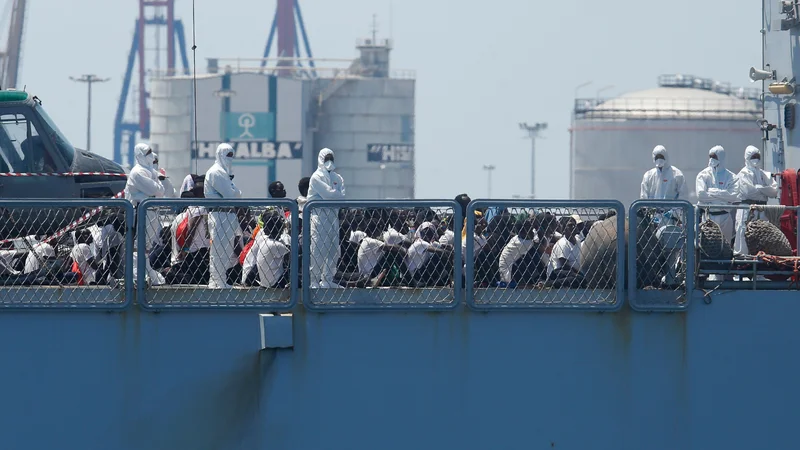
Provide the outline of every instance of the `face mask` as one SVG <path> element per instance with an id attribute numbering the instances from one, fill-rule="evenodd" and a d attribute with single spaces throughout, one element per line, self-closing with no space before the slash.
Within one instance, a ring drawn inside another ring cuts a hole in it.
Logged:
<path id="1" fill-rule="evenodd" d="M 663 168 L 665 164 L 665 160 L 661 159 L 657 159 L 656 161 L 655 159 L 655 166 L 660 169 L 661 168 Z"/>
<path id="2" fill-rule="evenodd" d="M 155 159 L 153 154 L 151 153 L 145 156 L 145 160 L 149 165 L 153 166 L 154 164 Z"/>
<path id="3" fill-rule="evenodd" d="M 709 167 L 713 168 L 717 168 L 719 165 L 719 161 L 716 159 L 710 158 L 709 161 Z"/>
<path id="4" fill-rule="evenodd" d="M 324 163 L 323 166 L 326 169 L 324 170 L 330 171 L 336 168 L 335 167 L 334 162 L 329 160 Z"/>

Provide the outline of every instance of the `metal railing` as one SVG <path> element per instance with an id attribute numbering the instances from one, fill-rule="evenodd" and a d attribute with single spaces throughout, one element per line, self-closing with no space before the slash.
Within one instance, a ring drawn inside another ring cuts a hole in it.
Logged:
<path id="1" fill-rule="evenodd" d="M 137 239 L 136 270 L 137 302 L 146 309 L 203 308 L 253 308 L 277 310 L 289 310 L 297 303 L 298 281 L 298 210 L 296 202 L 279 199 L 240 199 L 234 200 L 192 199 L 148 199 L 137 206 Z"/>
<path id="2" fill-rule="evenodd" d="M 625 213 L 623 205 L 617 201 L 551 201 L 529 200 L 505 201 L 476 200 L 469 205 L 467 210 L 466 275 L 466 297 L 468 305 L 478 310 L 511 308 L 546 309 L 561 308 L 617 311 L 622 305 L 624 294 L 625 241 L 617 238 L 617 230 L 625 230 Z M 487 229 L 487 236 L 484 240 L 475 237 L 476 222 Z"/>
<path id="3" fill-rule="evenodd" d="M 126 281 L 133 279 L 131 254 L 133 250 L 132 230 L 134 217 L 132 205 L 124 200 L 0 200 L 0 292 L 0 309 L 29 309 L 33 308 L 118 310 L 127 308 L 133 301 L 132 284 Z"/>
<path id="4" fill-rule="evenodd" d="M 633 98 L 620 97 L 609 99 L 584 98 L 574 100 L 574 118 L 583 119 L 685 119 L 734 120 L 757 120 L 761 114 L 761 102 L 733 97 L 722 99 L 690 98 Z"/>
<path id="5" fill-rule="evenodd" d="M 728 235 L 700 209 L 686 202 L 636 201 L 627 212 L 615 201 L 476 200 L 467 207 L 465 223 L 461 206 L 451 200 L 333 201 L 308 202 L 301 217 L 295 202 L 283 199 L 149 199 L 135 210 L 127 200 L 0 200 L 0 309 L 33 308 L 120 310 L 137 303 L 146 310 L 225 308 L 253 308 L 276 311 L 291 310 L 301 299 L 308 310 L 451 310 L 463 301 L 474 310 L 543 309 L 618 310 L 626 298 L 636 311 L 686 311 L 692 292 L 724 289 L 781 290 L 800 289 L 800 260 L 795 255 L 798 207 L 735 205 L 726 208 L 732 223 L 737 209 L 754 216 L 740 232 L 749 249 L 736 254 L 735 230 L 717 217 Z M 617 231 L 627 228 L 629 239 L 617 239 Z"/>
<path id="6" fill-rule="evenodd" d="M 628 298 L 632 308 L 639 311 L 652 311 L 663 310 L 667 311 L 684 310 L 688 307 L 690 294 L 693 289 L 695 276 L 695 231 L 694 206 L 686 201 L 640 200 L 634 202 L 629 209 L 629 235 L 636 238 L 628 240 Z"/>
<path id="7" fill-rule="evenodd" d="M 743 289 L 762 290 L 777 290 L 800 289 L 800 260 L 795 256 L 800 240 L 797 231 L 797 213 L 800 207 L 773 205 L 759 205 L 737 204 L 711 210 L 716 211 L 724 210 L 728 212 L 720 216 L 708 216 L 708 207 L 695 207 L 697 245 L 697 287 L 706 291 Z M 743 249 L 737 241 L 743 237 L 745 245 Z M 716 222 L 720 222 L 728 228 L 724 230 Z M 741 218 L 745 226 L 739 229 Z"/>
<path id="8" fill-rule="evenodd" d="M 463 226 L 460 206 L 452 200 L 386 201 L 312 201 L 306 204 L 303 211 L 302 254 L 303 305 L 313 310 L 348 309 L 414 309 L 439 310 L 456 308 L 461 298 L 462 276 L 461 233 Z"/>

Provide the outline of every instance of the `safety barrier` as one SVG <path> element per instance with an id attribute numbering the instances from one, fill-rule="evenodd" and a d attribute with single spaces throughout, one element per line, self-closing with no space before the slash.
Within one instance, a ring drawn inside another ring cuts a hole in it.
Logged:
<path id="1" fill-rule="evenodd" d="M 78 199 L 74 200 L 0 200 L 0 308 L 96 309 L 111 310 L 124 309 L 133 302 L 132 284 L 125 281 L 133 279 L 132 260 L 133 244 L 132 235 L 134 212 L 130 203 L 124 200 L 107 199 L 103 200 Z"/>
<path id="2" fill-rule="evenodd" d="M 298 208 L 295 202 L 283 199 L 185 199 L 148 199 L 137 206 L 137 233 L 136 272 L 137 302 L 146 309 L 199 308 L 254 308 L 276 310 L 289 310 L 296 304 L 298 288 Z"/>
<path id="3" fill-rule="evenodd" d="M 795 256 L 800 237 L 797 233 L 797 213 L 799 208 L 779 205 L 760 205 L 740 204 L 719 208 L 695 207 L 698 260 L 697 287 L 706 291 L 721 289 L 781 290 L 800 289 L 800 260 Z M 745 248 L 740 248 L 736 242 L 744 234 Z M 737 230 L 739 222 L 745 224 L 744 230 Z M 724 231 L 725 239 L 720 236 Z M 722 223 L 722 227 L 713 222 Z M 744 218 L 743 222 L 736 220 Z"/>
<path id="4" fill-rule="evenodd" d="M 463 227 L 461 208 L 456 202 L 447 200 L 430 201 L 312 201 L 305 205 L 303 213 L 302 252 L 303 305 L 312 310 L 331 309 L 450 309 L 456 307 L 461 296 L 462 276 L 461 232 Z"/>
<path id="5" fill-rule="evenodd" d="M 625 253 L 624 240 L 617 239 L 617 230 L 625 229 L 625 210 L 619 201 L 546 201 L 534 200 L 500 201 L 476 200 L 469 205 L 467 211 L 466 274 L 466 296 L 469 306 L 478 309 L 519 308 L 558 308 L 608 310 L 616 310 L 621 307 L 624 296 Z M 482 237 L 484 227 L 487 233 L 486 237 Z"/>
<path id="6" fill-rule="evenodd" d="M 292 309 L 301 298 L 310 310 L 408 309 L 445 310 L 457 307 L 461 299 L 477 310 L 520 308 L 617 310 L 627 296 L 632 308 L 641 311 L 674 311 L 688 309 L 691 290 L 725 289 L 782 290 L 800 288 L 800 261 L 793 253 L 796 207 L 740 205 L 730 207 L 765 219 L 748 224 L 749 255 L 734 254 L 733 248 L 708 221 L 704 211 L 685 202 L 636 201 L 626 213 L 618 201 L 476 201 L 469 205 L 464 223 L 460 205 L 450 200 L 414 201 L 321 201 L 308 203 L 301 219 L 295 202 L 283 199 L 256 200 L 152 199 L 143 202 L 136 212 L 127 200 L 103 199 L 70 200 L 0 200 L 0 308 L 57 308 L 122 309 L 137 301 L 144 309 L 199 308 L 255 308 L 275 311 Z M 244 264 L 229 258 L 222 266 L 236 266 L 233 274 L 221 268 L 221 283 L 209 285 L 211 243 L 207 231 L 212 220 L 222 240 L 240 234 L 244 257 L 223 242 L 222 258 L 237 254 Z M 311 240 L 312 215 L 321 218 L 316 241 Z M 573 269 L 549 260 L 554 251 L 573 265 Z M 616 239 L 616 232 L 627 224 L 631 240 Z M 579 235 L 560 246 L 558 232 Z M 185 242 L 193 227 L 202 239 Z M 322 283 L 325 272 L 341 289 Z M 177 246 L 172 252 L 173 241 L 187 247 L 184 255 Z M 328 229 L 334 217 L 343 227 Z M 194 225 L 188 218 L 200 216 L 204 219 Z M 148 271 L 150 260 L 159 274 Z M 232 213 L 207 209 L 232 208 Z M 677 216 L 678 223 L 662 226 Z M 336 258 L 335 242 L 341 244 Z"/>
<path id="7" fill-rule="evenodd" d="M 628 239 L 628 298 L 632 308 L 641 311 L 665 310 L 670 311 L 687 309 L 689 293 L 693 290 L 695 269 L 695 231 L 694 206 L 685 201 L 639 200 L 632 204 L 629 211 L 629 236 L 635 236 L 635 241 Z"/>

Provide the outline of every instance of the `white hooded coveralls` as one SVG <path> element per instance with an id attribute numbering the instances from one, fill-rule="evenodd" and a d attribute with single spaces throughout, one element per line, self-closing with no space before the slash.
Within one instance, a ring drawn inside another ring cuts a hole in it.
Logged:
<path id="1" fill-rule="evenodd" d="M 125 198 L 131 202 L 136 209 L 139 203 L 148 198 L 162 198 L 164 194 L 164 189 L 153 166 L 155 157 L 149 144 L 140 143 L 135 146 L 134 153 L 136 163 L 128 175 L 125 190 Z M 150 267 L 149 260 L 146 256 L 160 238 L 161 226 L 157 211 L 148 211 L 146 215 L 147 222 L 145 226 L 146 246 L 145 254 L 147 275 L 154 285 L 163 284 L 163 277 Z M 135 263 L 134 268 L 139 267 Z"/>
<path id="2" fill-rule="evenodd" d="M 640 199 L 669 201 L 684 200 L 688 198 L 687 187 L 683 173 L 676 167 L 669 165 L 669 160 L 666 148 L 662 145 L 657 145 L 652 152 L 653 161 L 657 166 L 644 174 L 641 186 Z M 680 256 L 680 251 L 672 251 L 667 255 L 668 260 L 666 264 L 669 270 L 663 281 L 670 284 L 674 281 L 676 265 Z M 662 235 L 669 225 L 673 225 L 677 222 L 665 220 L 665 214 L 659 213 L 655 218 L 660 226 L 656 233 L 656 238 L 660 240 Z M 672 220 L 680 218 L 681 210 L 676 208 L 671 210 L 671 216 Z M 658 167 L 659 163 L 656 156 L 663 156 L 663 167 Z"/>
<path id="3" fill-rule="evenodd" d="M 745 166 L 737 175 L 737 196 L 743 204 L 759 204 L 766 205 L 768 198 L 778 198 L 777 182 L 772 178 L 770 173 L 763 170 L 759 167 L 759 160 L 751 160 L 752 156 L 760 153 L 758 147 L 748 146 L 745 151 Z M 745 235 L 747 220 L 750 211 L 746 209 L 738 209 L 736 215 L 736 236 L 734 244 L 734 251 L 744 255 L 748 254 L 748 248 L 746 242 Z M 766 219 L 764 212 L 753 210 L 753 220 Z"/>
<path id="4" fill-rule="evenodd" d="M 227 282 L 227 270 L 235 266 L 238 262 L 235 253 L 235 240 L 237 236 L 242 234 L 240 226 L 236 215 L 230 207 L 210 207 L 208 218 L 208 226 L 211 243 L 209 260 L 210 272 L 209 288 L 213 289 L 232 288 Z M 231 179 L 233 157 L 228 157 L 227 153 L 233 153 L 233 149 L 230 145 L 223 143 L 218 146 L 216 153 L 216 161 L 208 170 L 205 175 L 204 192 L 205 198 L 214 199 L 222 199 L 241 198 L 242 194 Z"/>
<path id="5" fill-rule="evenodd" d="M 734 236 L 734 220 L 730 210 L 725 207 L 739 202 L 736 185 L 736 178 L 734 174 L 725 168 L 725 152 L 722 146 L 715 146 L 709 152 L 709 157 L 714 153 L 717 157 L 718 163 L 717 167 L 707 167 L 697 175 L 696 184 L 696 190 L 698 198 L 698 205 L 701 209 L 703 220 L 710 219 L 718 224 L 724 236 L 729 242 Z"/>
<path id="6" fill-rule="evenodd" d="M 309 270 L 310 276 L 309 285 L 313 288 L 319 287 L 323 288 L 336 287 L 333 280 L 337 267 L 340 254 L 338 208 L 326 208 L 314 207 L 310 213 L 310 247 Z M 326 156 L 334 154 L 332 150 L 323 147 L 318 156 L 318 167 L 310 179 L 308 194 L 307 200 L 336 200 L 345 198 L 345 188 L 342 177 L 335 172 L 325 169 L 324 162 Z"/>
<path id="7" fill-rule="evenodd" d="M 676 200 L 688 198 L 687 189 L 683 173 L 678 169 L 670 165 L 666 150 L 664 146 L 659 145 L 655 147 L 652 153 L 654 163 L 656 160 L 656 156 L 660 155 L 664 157 L 664 164 L 662 168 L 655 167 L 644 174 L 641 186 L 640 199 Z"/>

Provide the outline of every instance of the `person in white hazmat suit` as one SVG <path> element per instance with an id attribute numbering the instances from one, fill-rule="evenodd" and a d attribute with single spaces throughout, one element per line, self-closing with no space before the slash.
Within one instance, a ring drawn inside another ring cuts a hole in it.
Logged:
<path id="1" fill-rule="evenodd" d="M 149 144 L 141 143 L 135 146 L 134 153 L 136 163 L 128 175 L 124 195 L 137 210 L 140 202 L 148 198 L 160 198 L 164 196 L 164 188 L 159 180 L 153 165 L 155 156 Z M 151 268 L 147 255 L 160 237 L 161 226 L 157 212 L 148 212 L 146 216 L 147 222 L 145 226 L 146 244 L 146 253 L 144 257 L 146 261 L 147 276 L 153 285 L 164 284 L 164 277 Z M 138 267 L 134 260 L 134 268 Z M 134 259 L 139 255 L 134 254 Z"/>
<path id="2" fill-rule="evenodd" d="M 166 171 L 159 168 L 159 163 L 158 154 L 153 153 L 154 159 L 153 167 L 157 174 L 159 180 L 162 184 L 165 190 L 164 195 L 165 198 L 176 198 L 177 196 L 175 189 L 170 179 L 166 175 Z"/>
<path id="3" fill-rule="evenodd" d="M 227 270 L 236 265 L 237 261 L 235 253 L 235 240 L 242 232 L 234 208 L 230 207 L 210 207 L 208 218 L 208 226 L 211 243 L 210 250 L 210 277 L 208 287 L 212 289 L 228 289 L 233 287 L 227 282 Z M 242 198 L 242 193 L 234 184 L 232 174 L 232 165 L 234 158 L 234 150 L 229 144 L 223 143 L 218 146 L 216 153 L 216 161 L 208 170 L 205 175 L 204 192 L 205 197 L 209 199 L 225 199 Z"/>
<path id="4" fill-rule="evenodd" d="M 731 210 L 725 207 L 739 202 L 736 185 L 737 183 L 735 175 L 725 167 L 725 151 L 722 146 L 716 146 L 709 150 L 709 166 L 699 173 L 696 180 L 696 190 L 698 198 L 698 205 L 702 213 L 702 220 L 710 219 L 718 224 L 725 239 L 729 242 L 734 238 L 734 219 L 731 214 Z"/>
<path id="5" fill-rule="evenodd" d="M 763 170 L 759 167 L 761 159 L 760 150 L 754 146 L 749 146 L 744 150 L 745 165 L 737 175 L 737 194 L 742 204 L 753 205 L 766 205 L 769 198 L 778 198 L 777 181 L 772 178 L 770 173 Z M 733 249 L 737 253 L 745 256 L 749 253 L 745 237 L 747 221 L 750 211 L 746 209 L 738 209 L 736 213 L 736 235 Z M 752 220 L 767 220 L 764 212 L 753 210 Z"/>
<path id="6" fill-rule="evenodd" d="M 640 194 L 640 199 L 673 201 L 678 200 L 686 200 L 688 196 L 687 187 L 683 173 L 676 167 L 669 165 L 667 150 L 663 145 L 658 145 L 651 151 L 655 167 L 646 172 L 643 177 Z M 664 284 L 672 285 L 676 283 L 676 269 L 685 239 L 681 241 L 683 234 L 681 229 L 677 227 L 682 219 L 680 209 L 670 209 L 663 212 L 659 212 L 654 216 L 654 220 L 657 224 L 656 239 L 660 240 L 669 254 L 666 261 L 667 273 L 662 279 Z"/>
<path id="7" fill-rule="evenodd" d="M 340 226 L 338 218 L 338 208 L 325 208 L 315 207 L 310 214 L 310 260 L 309 271 L 310 275 L 309 286 L 313 288 L 342 288 L 333 281 L 340 255 L 340 244 L 339 240 Z M 334 171 L 334 151 L 324 147 L 318 154 L 318 167 L 310 179 L 307 199 L 309 203 L 315 200 L 336 200 L 345 198 L 345 188 L 342 177 Z"/>

